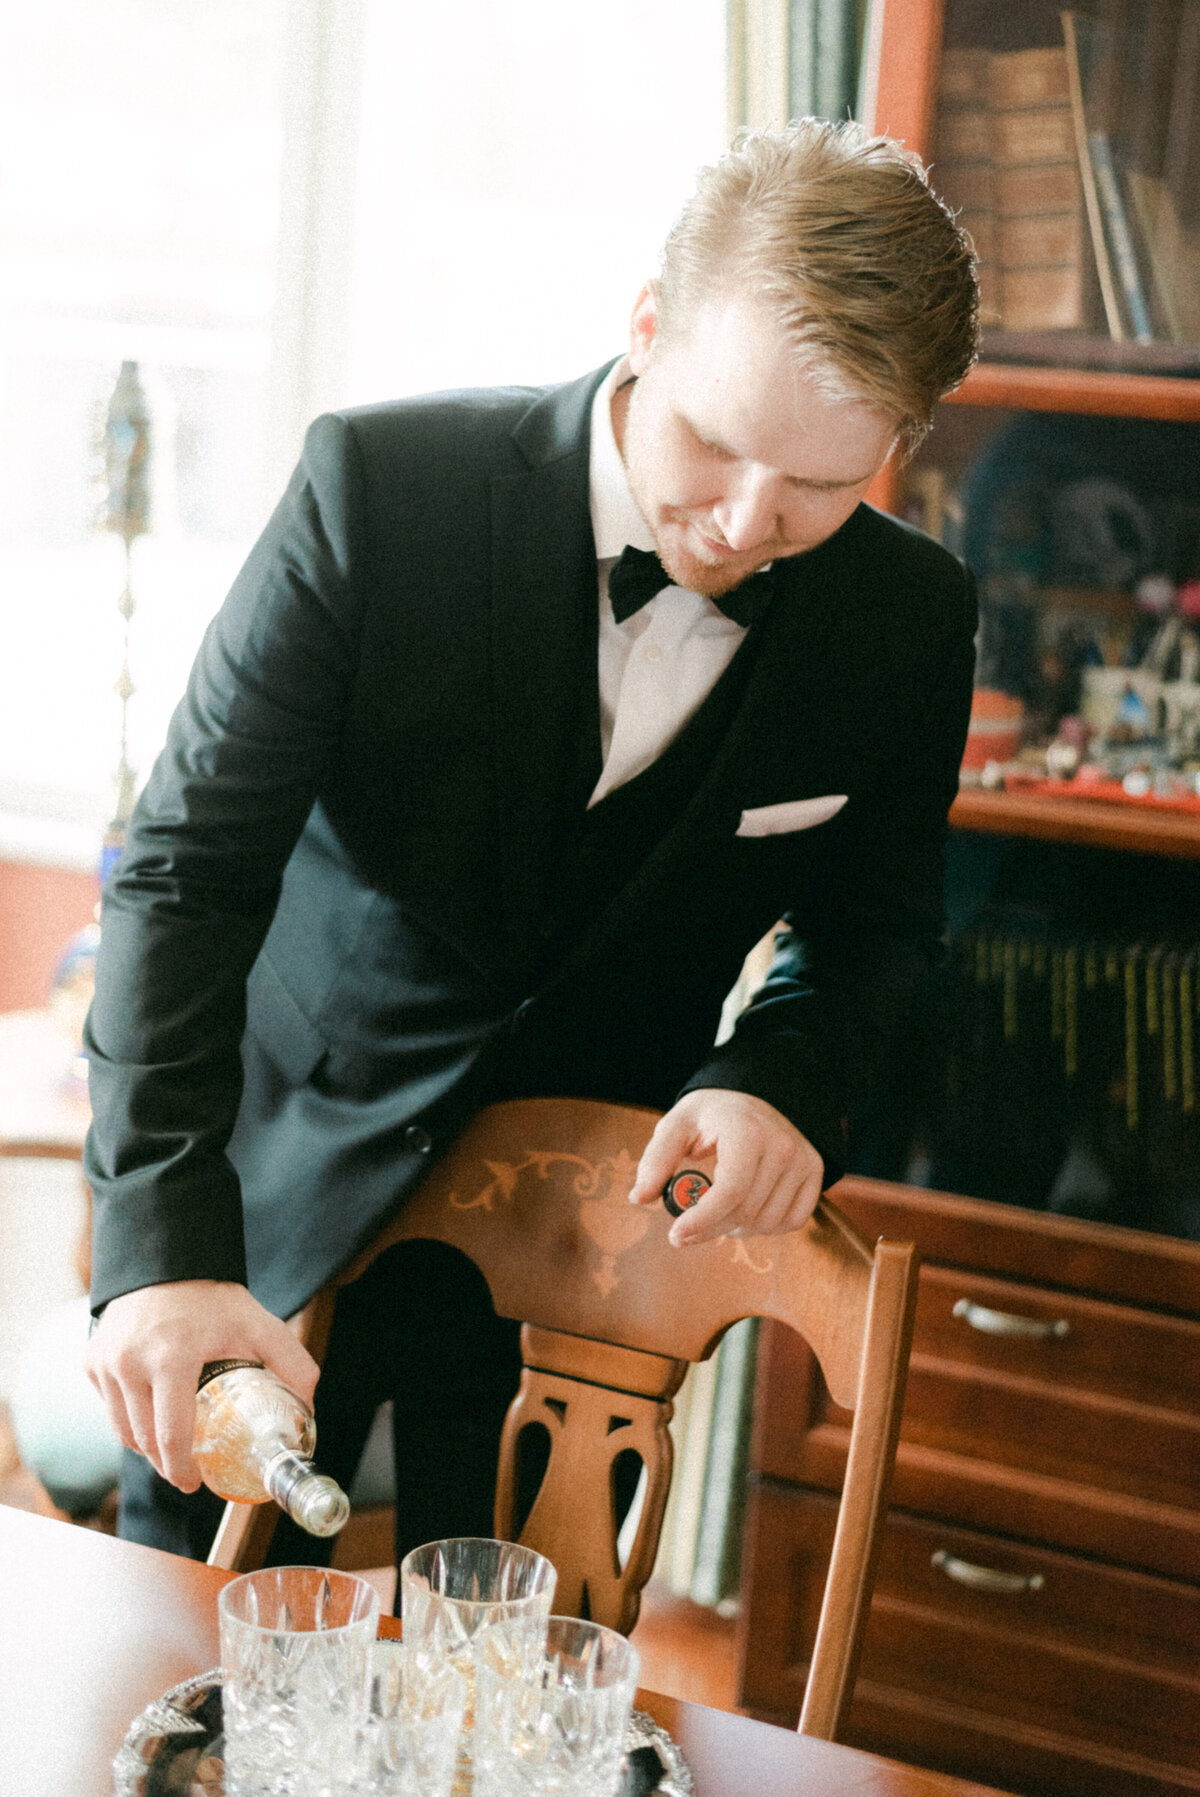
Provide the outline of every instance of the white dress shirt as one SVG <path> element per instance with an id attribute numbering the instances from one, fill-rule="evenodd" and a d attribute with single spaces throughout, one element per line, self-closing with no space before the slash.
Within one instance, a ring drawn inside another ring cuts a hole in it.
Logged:
<path id="1" fill-rule="evenodd" d="M 648 767 L 680 732 L 710 692 L 747 633 L 704 597 L 673 585 L 667 587 L 623 624 L 615 622 L 608 594 L 609 573 L 626 544 L 649 551 L 656 548 L 650 530 L 634 503 L 612 428 L 611 401 L 620 384 L 631 378 L 627 360 L 618 361 L 596 394 L 591 415 L 590 462 L 590 506 L 598 564 L 599 602 L 599 689 L 603 766 L 589 806 Z"/>

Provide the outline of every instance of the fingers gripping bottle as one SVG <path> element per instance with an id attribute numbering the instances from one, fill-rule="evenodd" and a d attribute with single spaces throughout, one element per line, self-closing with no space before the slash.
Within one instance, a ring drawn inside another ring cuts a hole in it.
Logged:
<path id="1" fill-rule="evenodd" d="M 349 1517 L 349 1500 L 334 1480 L 316 1470 L 311 1458 L 316 1442 L 316 1426 L 311 1408 L 260 1363 L 228 1358 L 207 1364 L 202 1371 L 197 1397 L 193 1454 L 205 1484 L 223 1499 L 257 1504 L 272 1498 L 308 1533 L 325 1538 L 338 1532 Z"/>

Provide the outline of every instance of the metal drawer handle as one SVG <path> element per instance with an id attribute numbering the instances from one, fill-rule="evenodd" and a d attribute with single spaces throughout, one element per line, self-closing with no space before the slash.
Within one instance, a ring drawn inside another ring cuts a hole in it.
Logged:
<path id="1" fill-rule="evenodd" d="M 1065 1318 L 1052 1321 L 1019 1315 L 982 1306 L 965 1297 L 955 1302 L 952 1315 L 963 1319 L 973 1328 L 988 1335 L 1056 1340 L 1064 1339 L 1070 1333 L 1070 1324 Z"/>
<path id="2" fill-rule="evenodd" d="M 979 1565 L 962 1559 L 944 1550 L 936 1550 L 931 1557 L 931 1564 L 951 1579 L 965 1586 L 999 1593 L 1012 1594 L 1040 1591 L 1045 1584 L 1044 1576 L 1039 1573 L 1021 1575 Z"/>

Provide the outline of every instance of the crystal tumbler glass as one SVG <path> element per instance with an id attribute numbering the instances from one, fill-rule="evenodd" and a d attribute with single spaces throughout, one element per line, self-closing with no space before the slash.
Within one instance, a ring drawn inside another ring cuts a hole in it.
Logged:
<path id="1" fill-rule="evenodd" d="M 226 1797 L 333 1797 L 344 1789 L 348 1771 L 354 1768 L 369 1704 L 373 1646 L 378 1625 L 379 1595 L 361 1578 L 317 1567 L 279 1567 L 248 1574 L 223 1587 L 218 1599 L 223 1685 Z"/>
<path id="2" fill-rule="evenodd" d="M 405 1643 L 449 1661 L 468 1681 L 468 1698 L 454 1787 L 455 1797 L 466 1797 L 471 1790 L 471 1775 L 476 1645 L 484 1632 L 503 1621 L 521 1621 L 543 1632 L 552 1604 L 557 1575 L 550 1561 L 530 1549 L 512 1543 L 486 1538 L 454 1538 L 431 1543 L 411 1551 L 401 1562 L 399 1581 Z"/>
<path id="3" fill-rule="evenodd" d="M 365 1797 L 449 1797 L 456 1770 L 458 1748 L 468 1697 L 467 1679 L 448 1662 L 397 1640 L 380 1640 L 374 1647 L 369 1710 L 360 1740 L 355 1793 Z"/>
<path id="4" fill-rule="evenodd" d="M 476 1671 L 475 1797 L 614 1797 L 620 1782 L 625 1742 L 640 1666 L 639 1654 L 624 1637 L 597 1624 L 564 1617 L 550 1617 L 544 1642 L 536 1631 L 519 1622 L 499 1625 L 480 1641 Z"/>

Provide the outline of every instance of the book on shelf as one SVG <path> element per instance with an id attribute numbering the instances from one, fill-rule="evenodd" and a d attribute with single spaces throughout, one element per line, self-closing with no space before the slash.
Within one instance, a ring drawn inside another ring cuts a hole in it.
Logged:
<path id="1" fill-rule="evenodd" d="M 1167 109 L 1165 136 L 1160 174 L 1169 192 L 1179 227 L 1188 234 L 1200 232 L 1200 15 L 1200 0 L 1182 0 L 1172 73 L 1172 84 Z"/>
<path id="2" fill-rule="evenodd" d="M 1070 107 L 1049 103 L 1012 110 L 1003 110 L 993 104 L 991 127 L 992 156 L 998 168 L 1070 165 L 1075 153 L 1074 127 Z M 1005 53 L 998 53 L 993 62 L 1002 63 Z M 1058 51 L 1047 51 L 1038 54 L 1058 56 Z"/>
<path id="3" fill-rule="evenodd" d="M 1132 337 L 1141 343 L 1153 341 L 1147 298 L 1109 140 L 1106 133 L 1099 130 L 1088 132 L 1087 142 L 1107 239 L 1110 245 L 1112 262 L 1124 299 Z"/>
<path id="4" fill-rule="evenodd" d="M 1123 35 L 1085 13 L 1065 9 L 1061 15 L 1070 79 L 1078 161 L 1085 194 L 1088 222 L 1110 335 L 1117 341 L 1195 343 L 1200 336 L 1200 207 L 1197 203 L 1197 159 L 1200 155 L 1200 0 L 1187 0 L 1173 9 L 1153 0 L 1148 17 L 1129 16 Z"/>
<path id="5" fill-rule="evenodd" d="M 944 54 L 939 95 L 938 153 L 934 174 L 973 240 L 979 264 L 983 319 L 1007 330 L 1080 329 L 1086 322 L 1088 303 L 1083 214 L 1065 48 L 1050 47 L 1007 52 L 952 48 Z"/>
<path id="6" fill-rule="evenodd" d="M 1075 168 L 1074 132 L 1065 50 L 1052 46 L 994 53 L 989 59 L 988 94 L 996 175 L 1001 321 L 1006 330 L 1074 329 L 1085 323 L 1087 306 L 1081 196 Z"/>
<path id="7" fill-rule="evenodd" d="M 1187 231 L 1180 220 L 1169 184 L 1164 180 L 1130 169 L 1127 180 L 1134 215 L 1163 314 L 1166 334 L 1173 343 L 1200 342 L 1200 229 Z"/>
<path id="8" fill-rule="evenodd" d="M 1109 6 L 1103 18 L 1071 7 L 1057 12 L 1063 43 L 1009 51 L 950 46 L 942 58 L 934 178 L 973 240 L 978 257 L 984 322 L 1016 335 L 1105 332 L 1111 342 L 1139 345 L 1200 343 L 1200 0 L 1145 0 L 1144 7 Z"/>
<path id="9" fill-rule="evenodd" d="M 982 50 L 949 48 L 943 52 L 940 80 L 937 137 L 933 166 L 934 183 L 959 213 L 960 222 L 971 238 L 977 260 L 982 318 L 995 323 L 999 318 L 999 294 L 995 250 L 995 174 L 991 157 L 989 112 L 986 104 L 988 53 Z"/>
<path id="10" fill-rule="evenodd" d="M 1104 225 L 1104 216 L 1093 158 L 1084 93 L 1084 73 L 1080 41 L 1080 20 L 1075 13 L 1064 9 L 1061 15 L 1071 99 L 1075 142 L 1091 239 L 1109 333 L 1114 340 L 1122 340 L 1128 335 L 1117 296 L 1117 286 Z"/>

